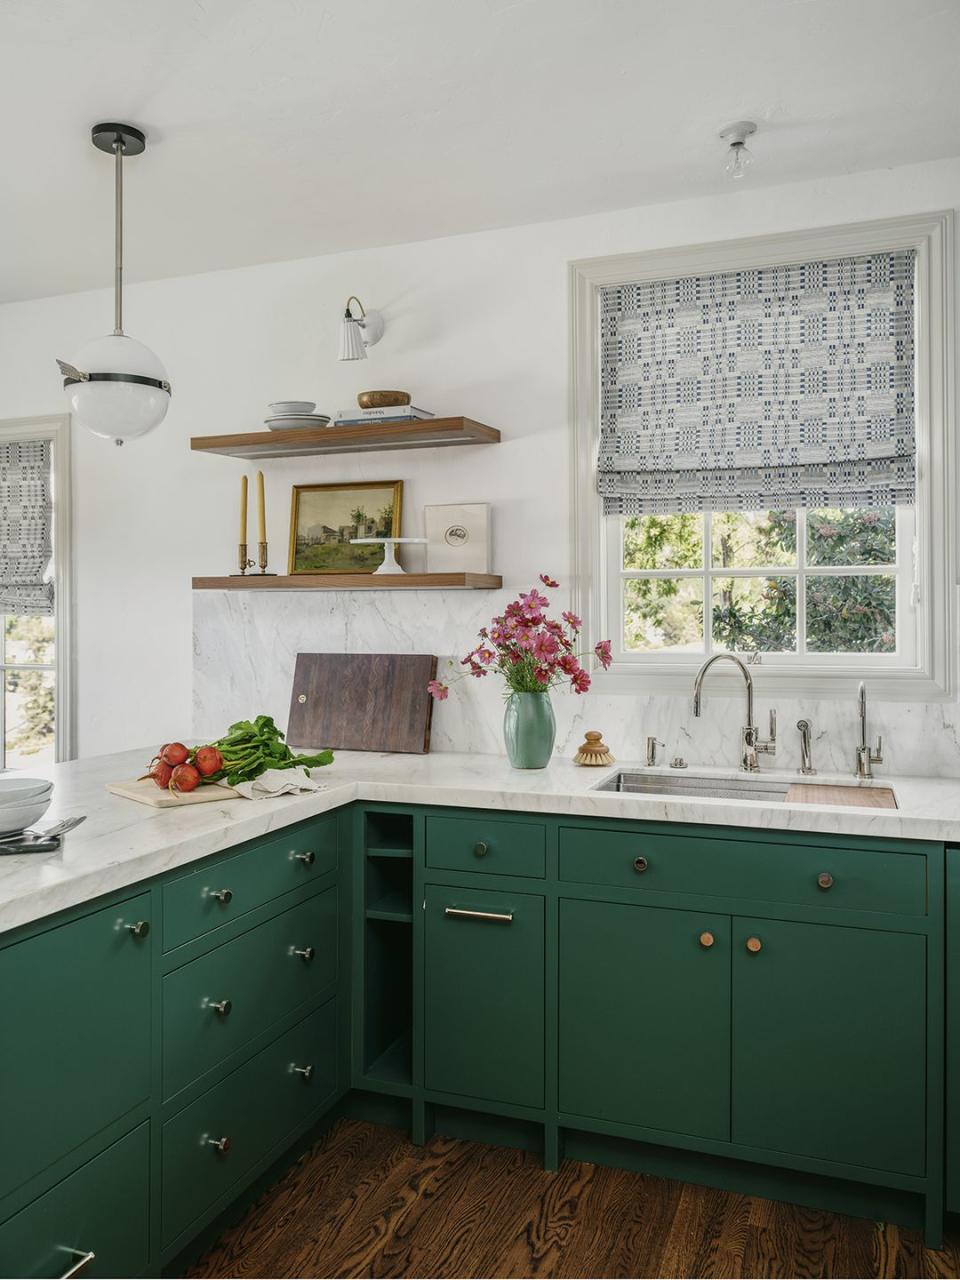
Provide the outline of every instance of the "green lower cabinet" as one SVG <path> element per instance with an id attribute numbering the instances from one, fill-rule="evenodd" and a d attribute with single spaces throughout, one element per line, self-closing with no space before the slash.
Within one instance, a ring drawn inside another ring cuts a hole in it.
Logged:
<path id="1" fill-rule="evenodd" d="M 559 1107 L 565 1113 L 722 1140 L 730 1137 L 730 918 L 707 913 L 591 901 L 561 900 L 559 915 Z"/>
<path id="2" fill-rule="evenodd" d="M 926 1048 L 926 938 L 921 935 L 774 920 L 735 918 L 733 929 L 733 1141 L 748 1146 L 903 1174 L 922 1175 L 925 1170 Z"/>
<path id="3" fill-rule="evenodd" d="M 947 848 L 946 853 L 946 1075 L 946 1206 L 949 1212 L 960 1213 L 960 848 Z"/>
<path id="4" fill-rule="evenodd" d="M 544 900 L 541 895 L 430 885 L 425 889 L 425 1083 L 428 1090 L 535 1108 L 544 1105 Z"/>
<path id="5" fill-rule="evenodd" d="M 133 1277 L 145 1273 L 148 1264 L 149 1206 L 149 1125 L 144 1123 L 60 1182 L 0 1227 L 0 1277 L 61 1277 L 74 1266 L 83 1280 L 99 1277 Z"/>

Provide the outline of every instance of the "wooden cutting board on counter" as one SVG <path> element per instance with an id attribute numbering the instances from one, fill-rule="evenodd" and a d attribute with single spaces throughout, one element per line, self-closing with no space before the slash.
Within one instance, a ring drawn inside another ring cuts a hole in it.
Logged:
<path id="1" fill-rule="evenodd" d="M 886 787 L 861 787 L 838 784 L 821 784 L 804 783 L 791 785 L 785 798 L 786 803 L 802 803 L 841 806 L 893 809 L 898 808 L 893 790 Z"/>
<path id="2" fill-rule="evenodd" d="M 324 748 L 379 752 L 428 753 L 433 699 L 427 691 L 427 683 L 436 676 L 437 659 L 434 655 L 384 654 L 300 653 L 297 657 L 286 740 L 293 748 Z"/>
<path id="3" fill-rule="evenodd" d="M 193 793 L 176 794 L 160 788 L 151 779 L 122 781 L 106 784 L 105 788 L 109 793 L 140 802 L 151 807 L 162 808 L 169 808 L 238 798 L 238 793 L 234 789 L 211 785 L 198 787 Z"/>

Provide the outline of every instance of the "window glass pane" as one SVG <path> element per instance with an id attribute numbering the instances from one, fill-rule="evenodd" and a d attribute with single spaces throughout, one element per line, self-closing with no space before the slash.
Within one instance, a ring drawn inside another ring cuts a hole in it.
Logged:
<path id="1" fill-rule="evenodd" d="M 49 664 L 54 662 L 54 621 L 53 617 L 7 616 L 4 620 L 4 663 Z"/>
<path id="2" fill-rule="evenodd" d="M 727 578 L 714 580 L 713 621 L 713 638 L 716 646 L 721 649 L 775 653 L 796 651 L 797 645 L 796 608 L 796 579 L 792 577 L 769 577 L 765 578 Z"/>
<path id="3" fill-rule="evenodd" d="M 893 506 L 866 510 L 850 510 L 832 509 L 810 510 L 807 516 L 807 560 L 809 564 L 829 566 L 894 564 L 896 560 L 896 510 Z"/>
<path id="4" fill-rule="evenodd" d="M 832 576 L 812 575 L 806 580 L 807 650 L 816 653 L 891 653 L 896 651 L 896 583 L 893 575 Z"/>
<path id="5" fill-rule="evenodd" d="M 55 756 L 54 725 L 55 707 L 53 673 L 48 671 L 7 670 L 5 674 L 5 740 L 6 765 L 10 768 L 26 768 L 53 763 Z"/>
<path id="6" fill-rule="evenodd" d="M 624 648 L 629 651 L 685 652 L 703 652 L 703 579 L 697 578 L 663 579 L 633 579 L 624 583 Z"/>
<path id="7" fill-rule="evenodd" d="M 679 513 L 659 516 L 626 517 L 623 522 L 623 568 L 629 570 L 701 568 L 703 564 L 703 515 L 696 513 Z"/>
<path id="8" fill-rule="evenodd" d="M 796 513 L 792 511 L 782 512 L 715 512 L 712 516 L 712 563 L 715 568 L 739 568 L 795 565 L 797 558 L 796 535 Z"/>

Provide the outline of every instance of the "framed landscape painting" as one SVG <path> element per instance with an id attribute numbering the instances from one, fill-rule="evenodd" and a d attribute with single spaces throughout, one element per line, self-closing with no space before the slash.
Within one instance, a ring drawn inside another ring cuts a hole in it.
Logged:
<path id="1" fill-rule="evenodd" d="M 385 548 L 375 545 L 351 546 L 352 538 L 400 537 L 402 481 L 387 481 L 293 486 L 288 574 L 319 574 L 372 573 L 382 562 Z"/>

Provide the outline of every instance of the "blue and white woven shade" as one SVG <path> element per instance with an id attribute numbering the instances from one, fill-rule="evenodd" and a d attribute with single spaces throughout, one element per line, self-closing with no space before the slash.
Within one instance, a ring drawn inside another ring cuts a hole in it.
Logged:
<path id="1" fill-rule="evenodd" d="M 915 252 L 906 250 L 845 259 L 776 266 L 604 288 L 600 294 L 601 354 L 601 435 L 598 485 L 606 514 L 633 515 L 684 511 L 789 509 L 797 507 L 866 507 L 913 503 L 915 488 L 914 323 Z"/>
<path id="2" fill-rule="evenodd" d="M 46 579 L 52 556 L 52 494 L 51 490 L 52 448 L 50 441 L 35 440 L 0 443 L 0 614 L 33 615 L 51 615 L 54 609 L 53 584 Z"/>

